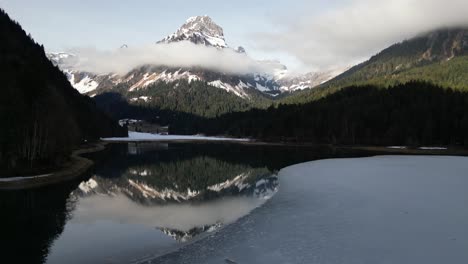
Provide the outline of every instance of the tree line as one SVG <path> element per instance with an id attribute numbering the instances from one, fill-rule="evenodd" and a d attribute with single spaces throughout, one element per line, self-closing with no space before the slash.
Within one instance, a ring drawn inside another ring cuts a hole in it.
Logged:
<path id="1" fill-rule="evenodd" d="M 209 135 L 227 135 L 239 137 L 250 137 L 267 141 L 309 142 L 314 143 L 341 144 L 398 145 L 459 145 L 468 146 L 468 93 L 445 88 L 427 82 L 411 81 L 404 84 L 400 84 L 386 88 L 372 85 L 358 86 L 350 86 L 316 101 L 304 104 L 282 104 L 264 109 L 254 109 L 244 112 L 226 114 L 216 118 L 191 118 L 174 122 L 170 128 L 171 133 L 195 134 L 202 133 Z"/>

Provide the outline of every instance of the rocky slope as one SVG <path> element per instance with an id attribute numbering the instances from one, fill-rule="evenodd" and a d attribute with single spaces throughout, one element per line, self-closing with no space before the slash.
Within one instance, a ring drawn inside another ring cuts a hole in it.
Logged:
<path id="1" fill-rule="evenodd" d="M 92 96 L 101 93 L 112 90 L 119 85 L 128 91 L 132 91 L 145 88 L 151 85 L 159 82 L 174 83 L 174 87 L 179 80 L 186 80 L 190 82 L 196 80 L 203 81 L 211 86 L 225 90 L 238 96 L 247 99 L 252 92 L 259 91 L 266 93 L 276 92 L 280 86 L 274 81 L 275 77 L 265 74 L 257 74 L 235 75 L 198 68 L 167 67 L 161 66 L 153 66 L 149 65 L 138 67 L 123 75 L 113 74 L 108 74 L 100 75 L 88 72 L 84 72 L 74 69 L 75 62 L 80 59 L 74 55 L 61 52 L 62 53 L 48 53 L 49 59 L 61 68 L 67 75 L 70 81 L 75 88 L 82 93 L 87 94 Z M 199 45 L 220 49 L 231 49 L 225 41 L 223 29 L 207 16 L 190 17 L 176 32 L 160 40 L 155 44 L 168 44 L 177 42 L 186 41 Z M 269 66 L 278 68 L 277 73 L 286 70 L 284 66 L 279 63 L 266 62 Z M 247 56 L 243 47 L 239 47 L 234 50 Z"/>
<path id="2" fill-rule="evenodd" d="M 467 88 L 468 74 L 466 70 L 468 66 L 468 28 L 451 28 L 433 31 L 393 45 L 374 56 L 367 61 L 352 68 L 328 82 L 323 86 L 330 87 L 341 87 L 354 84 L 382 84 L 387 85 L 414 80 L 423 80 L 450 87 L 463 89 Z"/>
<path id="3" fill-rule="evenodd" d="M 213 47 L 220 48 L 229 48 L 225 40 L 224 35 L 223 29 L 218 25 L 208 16 L 194 16 L 196 17 L 191 17 L 174 33 L 166 37 L 162 40 L 156 43 L 170 43 L 182 41 L 189 41 L 196 44 L 200 44 Z"/>

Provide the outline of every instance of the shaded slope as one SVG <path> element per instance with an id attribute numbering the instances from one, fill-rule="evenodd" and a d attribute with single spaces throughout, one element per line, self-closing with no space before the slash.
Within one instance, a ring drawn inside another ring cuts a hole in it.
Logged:
<path id="1" fill-rule="evenodd" d="M 65 162 L 72 149 L 83 142 L 95 140 L 105 136 L 118 135 L 125 135 L 125 131 L 115 122 L 99 111 L 91 99 L 78 93 L 69 83 L 63 73 L 48 60 L 44 52 L 44 48 L 36 43 L 21 27 L 18 23 L 12 21 L 4 11 L 0 10 L 0 75 L 1 90 L 0 105 L 0 117 L 2 121 L 0 129 L 0 173 L 5 174 L 13 174 L 19 172 L 30 172 L 45 168 L 55 167 Z"/>

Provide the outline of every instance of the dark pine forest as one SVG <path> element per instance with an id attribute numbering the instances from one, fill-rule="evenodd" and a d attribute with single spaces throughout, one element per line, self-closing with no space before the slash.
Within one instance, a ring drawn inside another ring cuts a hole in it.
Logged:
<path id="1" fill-rule="evenodd" d="M 267 141 L 279 141 L 336 144 L 396 145 L 459 145 L 468 146 L 468 93 L 440 87 L 427 82 L 412 81 L 405 84 L 401 84 L 386 88 L 369 85 L 365 86 L 350 86 L 319 100 L 304 104 L 281 104 L 264 110 L 256 109 L 244 112 L 226 114 L 214 119 L 196 118 L 192 117 L 178 120 L 171 126 L 171 133 L 219 135 L 225 134 L 238 137 L 252 137 Z"/>
<path id="2" fill-rule="evenodd" d="M 23 30 L 19 24 L 11 20 L 5 12 L 0 9 L 0 87 L 1 91 L 0 102 L 0 175 L 13 175 L 44 171 L 60 166 L 66 162 L 72 150 L 84 142 L 96 140 L 104 136 L 125 135 L 126 131 L 106 115 L 100 112 L 91 98 L 79 94 L 76 90 L 72 88 L 65 75 L 47 59 L 43 46 L 39 45 Z"/>

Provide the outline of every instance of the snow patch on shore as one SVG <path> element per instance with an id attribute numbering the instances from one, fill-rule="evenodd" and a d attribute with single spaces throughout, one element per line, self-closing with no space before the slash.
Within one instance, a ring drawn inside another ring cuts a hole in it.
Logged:
<path id="1" fill-rule="evenodd" d="M 389 146 L 386 148 L 391 149 L 407 149 L 407 147 L 405 146 Z"/>
<path id="2" fill-rule="evenodd" d="M 52 175 L 53 174 L 44 174 L 42 175 L 30 176 L 12 177 L 4 178 L 0 178 L 0 182 L 8 182 L 21 181 L 33 179 L 42 178 L 48 177 Z"/>
<path id="3" fill-rule="evenodd" d="M 221 137 L 208 137 L 196 135 L 192 136 L 176 135 L 165 135 L 145 133 L 135 132 L 130 132 L 128 137 L 103 138 L 100 140 L 107 141 L 112 142 L 112 141 L 116 142 L 120 142 L 125 141 L 123 142 L 146 141 L 167 141 L 180 140 L 184 140 L 197 141 L 195 140 L 204 141 L 237 141 L 244 142 L 251 141 L 248 139 L 229 138 Z"/>
<path id="4" fill-rule="evenodd" d="M 447 150 L 447 148 L 445 147 L 421 147 L 418 149 L 425 150 Z"/>

